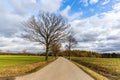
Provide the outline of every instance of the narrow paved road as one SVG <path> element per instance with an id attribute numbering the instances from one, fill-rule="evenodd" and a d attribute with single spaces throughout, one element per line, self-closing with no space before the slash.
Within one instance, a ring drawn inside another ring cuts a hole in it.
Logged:
<path id="1" fill-rule="evenodd" d="M 42 69 L 34 73 L 29 74 L 24 76 L 18 77 L 17 76 L 15 80 L 95 80 L 87 74 L 85 72 L 78 68 L 78 67 L 68 60 L 64 58 L 60 57 L 58 59 Z"/>

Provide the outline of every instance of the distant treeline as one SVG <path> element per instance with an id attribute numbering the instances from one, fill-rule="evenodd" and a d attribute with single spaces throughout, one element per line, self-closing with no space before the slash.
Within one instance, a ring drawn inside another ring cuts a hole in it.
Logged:
<path id="1" fill-rule="evenodd" d="M 55 54 L 50 52 L 49 55 L 50 56 L 56 56 L 54 57 L 59 56 L 69 56 L 70 55 L 72 57 L 90 57 L 103 58 L 120 58 L 120 53 L 99 53 L 90 51 L 78 50 L 64 50 L 66 51 L 62 51 L 60 52 Z M 45 53 L 30 53 L 26 52 L 22 53 L 18 53 L 6 52 L 0 52 L 0 55 L 20 55 L 33 56 L 45 56 Z"/>
<path id="2" fill-rule="evenodd" d="M 100 53 L 91 51 L 87 51 L 81 50 L 83 51 L 79 50 L 70 50 L 72 51 L 66 50 L 67 51 L 63 51 L 62 53 L 59 54 L 65 56 L 69 56 L 69 52 L 71 56 L 78 57 L 90 57 L 103 58 L 120 58 L 120 53 Z"/>
<path id="3" fill-rule="evenodd" d="M 102 54 L 101 54 L 103 58 L 120 58 L 120 53 L 104 53 Z"/>
<path id="4" fill-rule="evenodd" d="M 27 53 L 29 52 L 23 53 L 18 53 L 6 52 L 0 52 L 0 55 L 19 55 L 32 56 L 41 56 L 43 54 L 37 53 Z"/>
<path id="5" fill-rule="evenodd" d="M 66 50 L 67 51 L 63 51 L 62 54 L 63 55 L 67 56 L 68 54 L 68 57 L 70 52 L 70 56 L 77 57 L 101 57 L 101 55 L 95 52 L 89 51 L 85 51 L 81 50 L 83 51 L 79 50 L 70 50 L 72 51 Z"/>

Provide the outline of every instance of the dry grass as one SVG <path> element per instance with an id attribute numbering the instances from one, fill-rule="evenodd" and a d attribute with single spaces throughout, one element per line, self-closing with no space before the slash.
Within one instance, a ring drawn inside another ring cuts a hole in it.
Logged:
<path id="1" fill-rule="evenodd" d="M 93 71 L 86 67 L 79 64 L 75 62 L 72 63 L 74 63 L 80 68 L 83 70 L 96 80 L 109 80 L 109 79 Z"/>
<path id="2" fill-rule="evenodd" d="M 83 57 L 79 57 L 77 58 L 72 58 L 72 60 L 89 68 L 102 75 L 105 76 L 111 80 L 119 80 L 120 78 L 120 59 L 118 58 L 91 58 Z"/>
<path id="3" fill-rule="evenodd" d="M 19 66 L 11 67 L 4 70 L 0 71 L 0 77 L 13 76 L 23 75 L 26 74 L 36 71 L 36 70 L 41 68 L 45 66 L 46 65 L 52 61 L 47 62 L 43 61 L 45 62 L 39 62 L 31 64 L 27 64 L 22 66 L 23 65 Z"/>
<path id="4" fill-rule="evenodd" d="M 46 62 L 45 60 L 44 62 L 44 56 L 0 56 L 0 77 L 16 76 L 27 74 L 35 71 L 43 67 L 53 61 L 53 59 L 50 59 L 50 60 Z"/>

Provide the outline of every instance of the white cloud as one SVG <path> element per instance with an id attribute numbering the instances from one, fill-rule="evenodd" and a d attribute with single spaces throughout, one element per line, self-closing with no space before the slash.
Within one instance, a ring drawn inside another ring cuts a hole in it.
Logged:
<path id="1" fill-rule="evenodd" d="M 18 31 L 20 31 L 20 29 L 22 26 L 21 22 L 25 19 L 24 18 L 18 15 L 17 15 L 10 13 L 4 13 L 0 15 L 0 19 L 1 17 L 0 22 L 0 34 L 3 34 L 5 36 L 10 36 Z"/>
<path id="2" fill-rule="evenodd" d="M 84 4 L 84 6 L 88 6 L 90 2 L 90 4 L 96 4 L 99 0 L 79 0 L 81 1 L 79 2 Z"/>
<path id="3" fill-rule="evenodd" d="M 31 15 L 38 12 L 40 10 L 46 10 L 52 12 L 56 11 L 60 8 L 62 1 L 63 0 L 55 0 L 53 1 L 49 0 L 43 1 L 45 0 L 41 0 L 37 2 L 35 1 L 37 0 L 14 0 L 8 1 L 10 0 L 3 0 L 5 1 L 0 1 L 0 5 L 3 7 L 0 7 L 0 35 L 0 49 L 4 50 L 5 51 L 9 50 L 12 51 L 20 51 L 24 49 L 30 50 L 34 50 L 35 51 L 41 49 L 43 50 L 43 47 L 36 45 L 33 43 L 23 40 L 20 38 L 19 38 L 15 36 L 20 36 L 21 30 L 23 26 L 21 23 L 24 21 Z"/>
<path id="4" fill-rule="evenodd" d="M 36 43 L 30 42 L 18 37 L 12 37 L 8 38 L 6 37 L 0 36 L 0 42 L 1 42 L 0 46 L 0 50 L 5 51 L 9 51 L 7 50 L 15 52 L 19 52 L 25 49 L 28 51 L 32 51 L 35 52 L 33 51 L 38 52 L 43 51 L 44 48 L 40 45 L 35 45 L 39 43 Z"/>
<path id="5" fill-rule="evenodd" d="M 112 6 L 114 10 L 119 11 L 120 11 L 120 3 L 115 4 L 114 6 Z"/>
<path id="6" fill-rule="evenodd" d="M 90 4 L 94 4 L 98 2 L 100 0 L 90 0 Z"/>
<path id="7" fill-rule="evenodd" d="M 72 7 L 68 6 L 63 10 L 62 9 L 61 14 L 68 18 L 69 16 L 69 12 L 71 8 Z"/>
<path id="8" fill-rule="evenodd" d="M 37 3 L 33 0 L 11 0 L 11 6 L 12 6 L 14 10 L 13 9 L 14 13 L 21 15 L 28 15 L 31 11 L 34 12 L 37 10 L 39 10 L 39 8 L 37 7 L 39 7 Z"/>
<path id="9" fill-rule="evenodd" d="M 120 35 L 119 37 L 120 29 L 120 10 L 118 11 L 116 11 L 116 8 L 113 7 L 113 10 L 99 14 L 92 16 L 88 18 L 79 20 L 75 20 L 72 22 L 71 23 L 73 29 L 76 33 L 76 35 L 75 35 L 77 40 L 79 41 L 79 46 L 78 44 L 77 48 L 87 50 L 92 50 L 100 52 L 106 52 L 115 51 L 119 51 L 120 49 Z M 119 3 L 115 5 L 115 6 L 117 5 L 117 7 Z M 118 10 L 118 6 L 117 9 Z"/>
<path id="10" fill-rule="evenodd" d="M 101 4 L 104 5 L 105 5 L 109 3 L 110 1 L 111 0 L 106 0 Z"/>
<path id="11" fill-rule="evenodd" d="M 61 8 L 62 2 L 64 0 L 53 0 L 55 1 L 47 0 L 39 0 L 39 4 L 40 6 L 39 7 L 43 10 L 51 12 L 55 12 L 55 11 L 59 10 L 60 6 Z"/>
<path id="12" fill-rule="evenodd" d="M 33 14 L 39 11 L 39 10 L 51 12 L 55 12 L 55 11 L 59 10 L 60 6 L 61 7 L 63 0 L 53 0 L 55 1 L 48 0 L 36 0 L 38 1 L 34 0 L 17 0 L 19 1 L 15 0 L 11 0 L 12 5 L 14 9 L 14 13 L 16 13 L 22 15 L 27 15 L 32 12 Z"/>
<path id="13" fill-rule="evenodd" d="M 62 15 L 69 19 L 69 21 L 75 20 L 76 19 L 80 17 L 83 13 L 81 11 L 79 12 L 73 13 L 72 15 L 70 14 L 69 13 L 71 9 L 71 8 L 72 7 L 68 6 L 63 10 L 61 11 L 61 15 Z"/>
<path id="14" fill-rule="evenodd" d="M 60 8 L 62 1 L 63 0 L 53 0 L 55 1 L 47 0 L 39 0 L 38 2 L 35 0 L 14 0 L 8 1 L 10 0 L 3 0 L 5 1 L 0 1 L 0 5 L 3 7 L 0 7 L 0 28 L 1 26 L 0 30 L 0 34 L 7 36 L 12 36 L 13 33 L 13 36 L 16 32 L 20 32 L 22 30 L 18 30 L 24 25 L 20 24 L 24 21 L 30 16 L 36 13 L 38 13 L 39 10 L 46 10 L 51 12 L 56 11 Z M 7 24 L 4 23 L 6 22 Z M 48 6 L 49 5 L 51 6 Z"/>
<path id="15" fill-rule="evenodd" d="M 85 5 L 83 6 L 88 6 L 88 0 L 80 0 L 80 2 L 81 2 Z"/>

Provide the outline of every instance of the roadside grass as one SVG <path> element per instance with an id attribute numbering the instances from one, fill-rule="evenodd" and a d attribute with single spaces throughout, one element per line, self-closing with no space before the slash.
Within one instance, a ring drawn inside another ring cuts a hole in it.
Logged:
<path id="1" fill-rule="evenodd" d="M 74 65 L 75 64 L 80 68 L 87 73 L 96 80 L 109 80 L 109 79 L 101 75 L 90 69 L 86 67 L 81 65 L 82 64 L 78 64 L 78 63 L 73 61 Z"/>
<path id="2" fill-rule="evenodd" d="M 47 61 L 43 61 L 46 59 L 45 58 L 44 56 L 24 56 L 16 55 L 18 56 L 14 55 L 0 55 L 0 77 L 12 76 L 16 76 L 21 75 L 35 71 L 37 69 L 46 65 L 50 62 L 52 61 L 45 62 Z M 50 60 L 52 57 L 49 57 Z"/>
<path id="3" fill-rule="evenodd" d="M 102 75 L 105 76 L 111 80 L 119 80 L 120 78 L 120 58 L 94 58 L 80 57 L 75 57 L 71 59 L 76 62 L 89 68 Z"/>

